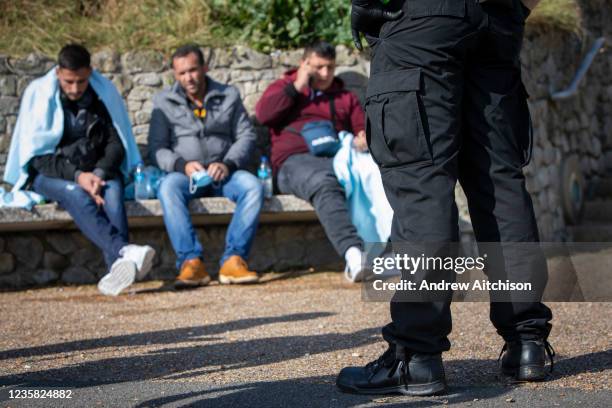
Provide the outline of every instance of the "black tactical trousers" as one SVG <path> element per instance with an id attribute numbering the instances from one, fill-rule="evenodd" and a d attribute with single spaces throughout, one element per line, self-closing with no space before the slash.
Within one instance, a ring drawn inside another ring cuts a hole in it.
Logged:
<path id="1" fill-rule="evenodd" d="M 380 168 L 386 194 L 395 213 L 391 238 L 392 242 L 455 242 L 459 240 L 457 208 L 454 199 L 454 188 L 458 180 L 465 191 L 476 237 L 479 242 L 538 242 L 539 238 L 531 199 L 526 190 L 522 169 L 530 159 L 532 139 L 531 125 L 519 59 L 525 15 L 518 0 L 511 7 L 475 0 L 410 0 L 394 3 L 405 11 L 401 20 L 384 23 L 379 34 L 366 36 L 373 50 L 370 79 L 366 95 L 367 132 L 370 151 Z M 391 323 L 383 329 L 383 336 L 388 341 L 418 352 L 438 352 L 448 350 L 450 346 L 447 336 L 451 330 L 450 301 L 412 303 L 391 302 Z M 499 334 L 507 339 L 548 337 L 552 311 L 539 301 L 509 303 L 491 302 L 490 317 Z M 508 260 L 506 273 L 510 279 L 528 276 L 520 262 Z M 541 274 L 547 274 L 544 258 L 538 260 Z"/>

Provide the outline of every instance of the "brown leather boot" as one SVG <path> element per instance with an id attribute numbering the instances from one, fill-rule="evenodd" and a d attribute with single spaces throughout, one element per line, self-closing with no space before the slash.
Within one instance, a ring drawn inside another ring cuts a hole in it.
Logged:
<path id="1" fill-rule="evenodd" d="M 240 283 L 253 283 L 259 280 L 257 273 L 249 270 L 247 264 L 244 259 L 237 255 L 233 255 L 226 260 L 222 266 L 219 273 L 219 282 L 223 284 Z"/>
<path id="2" fill-rule="evenodd" d="M 175 288 L 181 288 L 203 286 L 208 285 L 211 279 L 207 272 L 201 258 L 193 258 L 195 259 L 190 259 L 183 262 L 180 272 L 175 281 Z"/>

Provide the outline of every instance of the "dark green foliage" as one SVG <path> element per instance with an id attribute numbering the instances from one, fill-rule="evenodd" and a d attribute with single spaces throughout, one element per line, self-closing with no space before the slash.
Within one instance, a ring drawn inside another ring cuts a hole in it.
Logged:
<path id="1" fill-rule="evenodd" d="M 343 0 L 211 0 L 211 20 L 219 23 L 212 31 L 217 34 L 231 37 L 240 42 L 246 43 L 257 49 L 264 51 L 270 51 L 276 49 L 296 48 L 318 39 L 323 39 L 336 44 L 350 42 L 350 25 L 349 21 L 350 1 Z"/>

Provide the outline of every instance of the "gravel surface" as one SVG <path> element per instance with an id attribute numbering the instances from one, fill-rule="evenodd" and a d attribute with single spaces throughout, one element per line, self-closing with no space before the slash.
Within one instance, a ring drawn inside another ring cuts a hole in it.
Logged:
<path id="1" fill-rule="evenodd" d="M 212 286 L 176 293 L 161 282 L 151 282 L 135 285 L 129 293 L 113 298 L 99 296 L 95 286 L 57 287 L 29 291 L 0 293 L 0 405 L 20 406 L 17 400 L 7 400 L 7 390 L 45 386 L 70 388 L 93 405 L 108 405 L 115 398 L 122 398 L 124 406 L 185 406 L 214 396 L 219 405 L 237 405 L 230 400 L 239 397 L 248 406 L 269 406 L 282 401 L 289 405 L 340 406 L 361 404 L 390 405 L 414 400 L 421 406 L 444 404 L 494 406 L 514 403 L 506 399 L 536 398 L 529 405 L 550 406 L 535 400 L 551 402 L 546 396 L 555 396 L 562 405 L 599 406 L 599 401 L 612 401 L 612 340 L 611 303 L 553 303 L 554 325 L 550 340 L 557 353 L 554 373 L 548 382 L 523 385 L 513 384 L 498 374 L 497 359 L 502 343 L 489 321 L 487 303 L 454 303 L 453 308 L 454 326 L 451 351 L 444 354 L 448 382 L 452 386 L 449 395 L 432 399 L 353 397 L 338 392 L 334 385 L 336 373 L 345 365 L 363 365 L 383 352 L 386 346 L 381 340 L 380 329 L 389 319 L 388 303 L 361 302 L 360 286 L 346 283 L 339 273 L 295 273 L 283 275 L 267 275 L 265 284 L 245 286 Z"/>

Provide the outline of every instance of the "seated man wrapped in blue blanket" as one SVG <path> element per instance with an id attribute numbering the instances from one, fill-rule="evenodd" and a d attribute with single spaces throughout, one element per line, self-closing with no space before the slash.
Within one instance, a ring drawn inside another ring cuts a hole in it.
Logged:
<path id="1" fill-rule="evenodd" d="M 128 243 L 128 229 L 123 197 L 123 186 L 131 171 L 141 160 L 122 98 L 110 81 L 91 68 L 89 52 L 81 45 L 69 44 L 59 52 L 58 64 L 45 75 L 33 81 L 24 92 L 16 125 L 12 138 L 4 178 L 6 182 L 13 184 L 13 194 L 25 190 L 32 196 L 32 192 L 54 201 L 70 213 L 76 225 L 86 237 L 102 250 L 109 271 L 98 283 L 99 290 L 105 295 L 116 295 L 149 272 L 155 252 L 150 246 L 132 245 Z"/>

